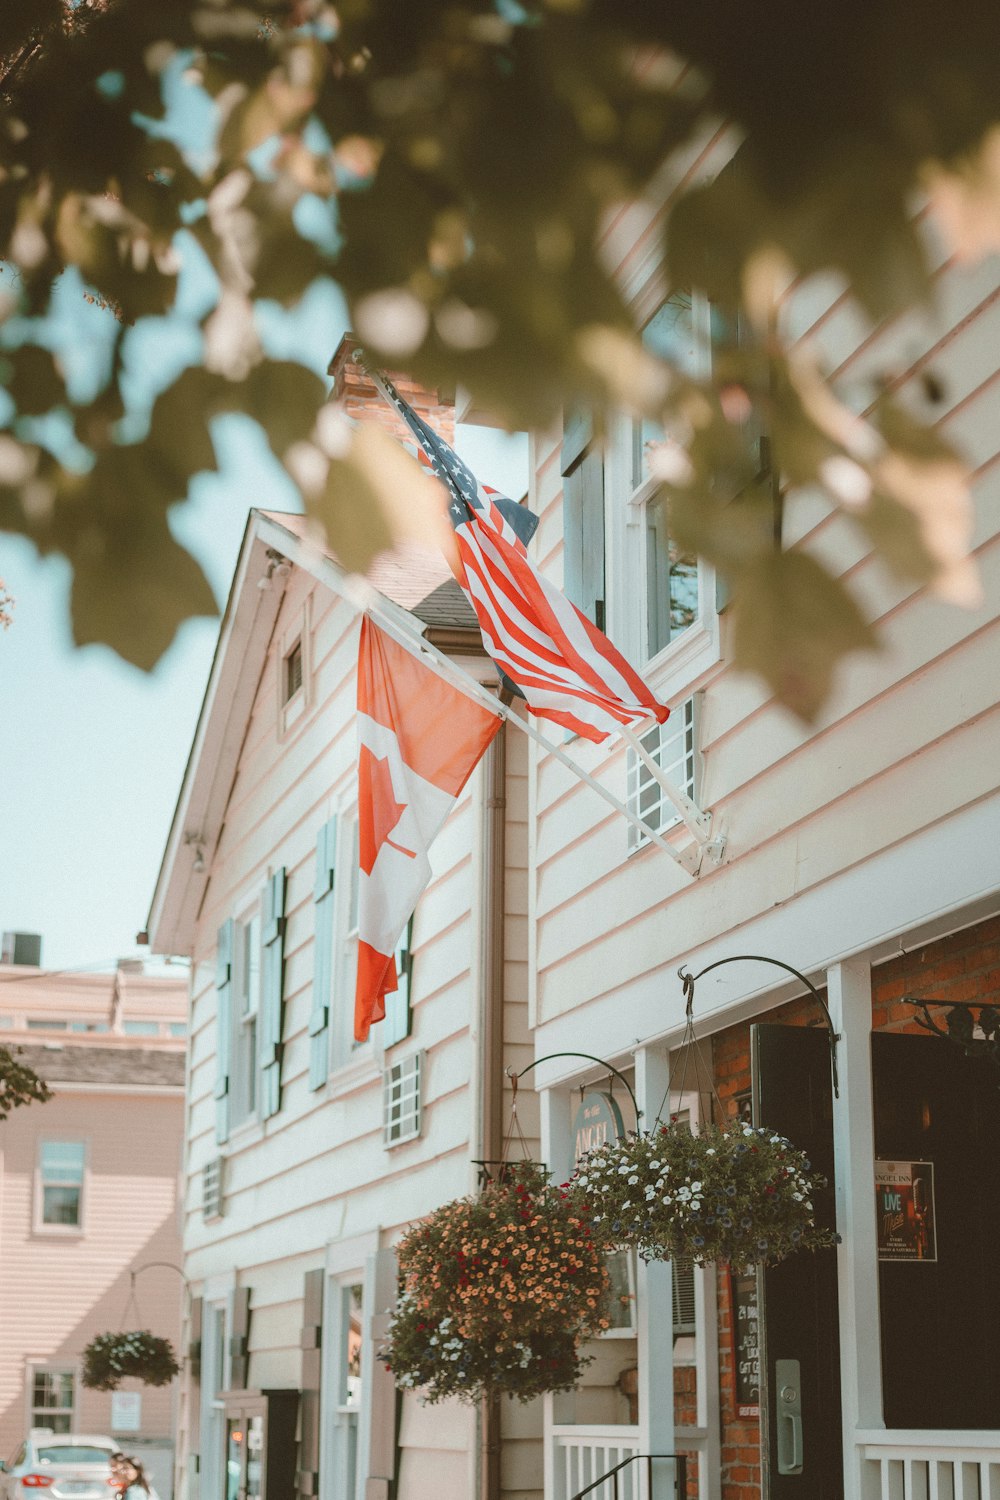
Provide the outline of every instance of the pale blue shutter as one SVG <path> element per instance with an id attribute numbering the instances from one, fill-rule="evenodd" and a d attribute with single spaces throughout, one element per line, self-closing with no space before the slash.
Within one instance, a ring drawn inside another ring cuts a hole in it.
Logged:
<path id="1" fill-rule="evenodd" d="M 326 1082 L 329 1069 L 329 1018 L 333 976 L 334 906 L 337 818 L 333 817 L 321 827 L 317 835 L 316 874 L 314 889 L 314 959 L 312 1005 L 309 1024 L 310 1048 L 310 1089 L 318 1089 Z"/>
<path id="2" fill-rule="evenodd" d="M 386 1048 L 408 1037 L 411 1029 L 410 996 L 412 965 L 412 954 L 411 950 L 413 921 L 411 917 L 395 953 L 395 959 L 398 983 L 396 990 L 385 995 L 386 1013 L 383 1025 L 383 1044 Z"/>
<path id="3" fill-rule="evenodd" d="M 228 1138 L 229 1114 L 229 1092 L 232 1027 L 231 1005 L 233 952 L 235 923 L 229 918 L 218 930 L 216 973 L 216 1081 L 214 1095 L 216 1102 L 216 1140 L 223 1144 Z"/>
<path id="4" fill-rule="evenodd" d="M 284 868 L 279 868 L 265 886 L 263 900 L 261 997 L 261 1117 L 267 1119 L 280 1109 L 283 1018 L 283 956 L 285 921 L 284 909 L 285 903 L 286 874 Z"/>

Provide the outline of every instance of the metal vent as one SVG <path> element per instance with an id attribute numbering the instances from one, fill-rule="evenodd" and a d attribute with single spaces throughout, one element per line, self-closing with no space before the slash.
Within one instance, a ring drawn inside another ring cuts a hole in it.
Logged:
<path id="1" fill-rule="evenodd" d="M 203 1219 L 207 1221 L 221 1217 L 223 1210 L 223 1178 L 224 1158 L 218 1157 L 207 1163 L 204 1168 L 202 1185 L 203 1193 L 202 1203 Z"/>
<path id="2" fill-rule="evenodd" d="M 682 1334 L 692 1334 L 696 1331 L 694 1267 L 692 1261 L 676 1260 L 672 1264 L 673 1317 L 673 1332 L 675 1336 Z"/>
<path id="3" fill-rule="evenodd" d="M 421 1133 L 421 1093 L 422 1053 L 416 1052 L 387 1068 L 383 1077 L 384 1144 L 389 1147 L 414 1138 Z"/>
<path id="4" fill-rule="evenodd" d="M 677 787 L 698 803 L 700 790 L 699 717 L 698 705 L 701 695 L 696 694 L 677 707 L 665 724 L 655 725 L 641 736 L 642 743 L 655 762 Z M 681 823 L 680 815 L 646 765 L 630 748 L 627 753 L 627 806 L 651 831 L 662 833 Z M 635 826 L 629 824 L 629 851 L 645 846 L 648 840 Z"/>

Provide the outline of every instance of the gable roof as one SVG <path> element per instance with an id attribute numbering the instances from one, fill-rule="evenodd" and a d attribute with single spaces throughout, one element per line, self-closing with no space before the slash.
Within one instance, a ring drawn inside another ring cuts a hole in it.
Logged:
<path id="1" fill-rule="evenodd" d="M 45 1046 L 17 1046 L 17 1058 L 50 1085 L 81 1083 L 100 1085 L 183 1088 L 185 1073 L 185 1050 L 61 1045 L 50 1044 Z"/>
<path id="2" fill-rule="evenodd" d="M 305 516 L 255 510 L 250 511 L 192 744 L 152 900 L 146 931 L 152 952 L 162 954 L 189 954 L 193 945 L 195 923 L 209 877 L 212 851 L 216 848 L 267 652 L 284 594 L 283 586 L 258 587 L 269 576 L 270 552 L 276 552 L 340 596 L 358 604 L 358 589 L 330 550 L 317 544 Z M 474 614 L 440 553 L 412 545 L 377 559 L 365 583 L 381 617 L 416 640 L 437 630 L 466 642 L 466 650 L 482 651 Z M 203 850 L 205 869 L 194 870 L 198 849 Z"/>

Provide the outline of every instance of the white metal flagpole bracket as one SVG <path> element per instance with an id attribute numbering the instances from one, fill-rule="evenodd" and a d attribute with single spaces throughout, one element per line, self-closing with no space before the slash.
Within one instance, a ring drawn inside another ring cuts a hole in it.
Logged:
<path id="1" fill-rule="evenodd" d="M 725 834 L 713 832 L 713 820 L 711 814 L 701 809 L 663 770 L 644 745 L 640 736 L 631 728 L 623 725 L 621 734 L 665 794 L 696 841 L 697 853 L 696 874 L 705 858 L 717 865 L 722 859 L 726 845 Z"/>

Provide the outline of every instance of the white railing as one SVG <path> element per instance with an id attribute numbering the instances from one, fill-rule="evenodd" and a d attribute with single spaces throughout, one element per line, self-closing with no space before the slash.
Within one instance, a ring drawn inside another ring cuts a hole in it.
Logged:
<path id="1" fill-rule="evenodd" d="M 641 1452 L 638 1427 L 612 1426 L 555 1426 L 550 1430 L 553 1446 L 555 1488 L 552 1500 L 569 1500 L 624 1460 Z M 644 1464 L 633 1463 L 618 1475 L 618 1500 L 645 1500 Z M 613 1478 L 593 1490 L 587 1500 L 616 1500 Z"/>
<path id="2" fill-rule="evenodd" d="M 858 1434 L 862 1476 L 862 1500 L 1000 1500 L 1000 1434 L 981 1432 L 942 1433 L 886 1431 Z"/>

